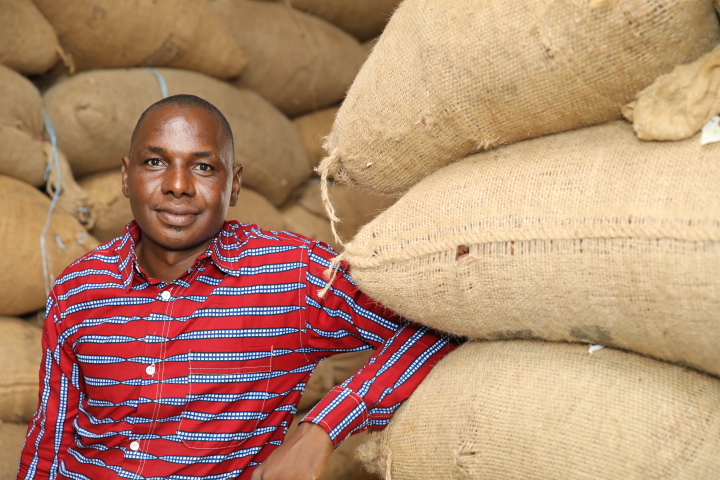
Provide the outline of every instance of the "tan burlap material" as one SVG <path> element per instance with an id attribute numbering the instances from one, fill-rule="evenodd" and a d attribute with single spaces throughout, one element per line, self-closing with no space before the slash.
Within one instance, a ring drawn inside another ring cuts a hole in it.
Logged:
<path id="1" fill-rule="evenodd" d="M 56 31 L 62 46 L 72 57 L 75 69 L 82 70 L 125 67 L 154 66 L 189 69 L 220 78 L 228 78 L 238 76 L 247 62 L 247 57 L 224 26 L 203 2 L 191 0 L 154 0 L 150 2 L 139 2 L 135 0 L 78 0 L 68 3 L 51 0 L 34 0 L 35 4 L 52 25 Z"/>
<path id="2" fill-rule="evenodd" d="M 333 204 L 337 215 L 342 220 L 334 225 L 342 241 L 347 241 L 353 238 L 360 228 L 369 222 L 395 202 L 396 198 L 392 196 L 380 194 L 356 186 L 333 184 L 328 186 L 329 197 Z M 326 214 L 321 195 L 320 183 L 316 178 L 306 182 L 304 191 L 299 201 L 304 208 L 321 217 L 325 218 Z"/>
<path id="3" fill-rule="evenodd" d="M 284 230 L 284 220 L 282 215 L 277 208 L 260 194 L 248 188 L 241 188 L 238 201 L 236 205 L 228 209 L 227 220 L 235 220 L 245 224 L 258 224 L 263 230 L 278 231 Z"/>
<path id="4" fill-rule="evenodd" d="M 332 107 L 301 116 L 294 119 L 293 122 L 300 132 L 308 159 L 312 168 L 317 167 L 322 159 L 328 154 L 323 147 L 324 138 L 329 134 L 339 107 Z"/>
<path id="5" fill-rule="evenodd" d="M 284 0 L 284 4 L 291 4 L 295 8 L 319 17 L 339 27 L 362 41 L 367 40 L 380 34 L 397 6 L 401 0 L 336 0 L 330 2 L 326 0 Z"/>
<path id="6" fill-rule="evenodd" d="M 47 260 L 46 266 L 47 276 L 44 274 L 41 245 L 41 234 L 46 224 L 47 214 L 50 207 L 50 199 L 34 187 L 13 178 L 0 175 L 0 202 L 6 206 L 0 225 L 0 250 L 6 253 L 0 275 L 0 315 L 20 315 L 39 310 L 45 306 L 47 293 L 45 289 L 66 266 L 98 245 L 98 241 L 88 234 L 73 216 L 62 208 L 55 208 L 50 225 L 45 237 Z"/>
<path id="7" fill-rule="evenodd" d="M 527 2 L 520 5 L 502 0 L 407 0 L 400 5 L 346 96 L 325 147 L 331 154 L 320 167 L 328 174 L 343 182 L 357 183 L 385 193 L 401 193 L 433 170 L 479 151 L 531 138 L 621 118 L 621 108 L 660 74 L 670 71 L 676 65 L 691 62 L 720 42 L 720 28 L 710 0 L 568 0 L 561 2 Z"/>
<path id="8" fill-rule="evenodd" d="M 589 355 L 587 345 L 518 342 L 469 342 L 442 360 L 400 409 L 383 432 L 372 435 L 359 454 L 365 465 L 388 480 L 516 480 L 539 479 L 587 480 L 594 479 L 615 480 L 638 479 L 713 480 L 720 477 L 720 380 L 632 354 L 606 348 Z"/>
<path id="9" fill-rule="evenodd" d="M 47 71 L 58 61 L 60 49 L 56 33 L 31 0 L 7 0 L 0 3 L 0 64 L 4 65 L 24 74 L 39 74 Z"/>
<path id="10" fill-rule="evenodd" d="M 340 444 L 335 450 L 325 471 L 317 480 L 377 480 L 377 476 L 370 474 L 367 470 L 363 468 L 359 460 L 355 458 L 355 452 L 360 445 L 367 440 L 367 432 L 363 432 L 350 437 Z M 294 432 L 297 427 L 298 423 L 307 413 L 306 411 L 299 411 L 295 417 L 288 431 L 287 438 Z"/>
<path id="11" fill-rule="evenodd" d="M 56 128 L 60 147 L 67 155 L 76 176 L 120 167 L 122 155 L 127 154 L 133 129 L 142 112 L 149 106 L 162 98 L 158 80 L 146 69 L 85 71 L 53 86 L 44 95 L 45 107 Z M 219 108 L 228 119 L 234 133 L 236 162 L 244 165 L 243 183 L 262 194 L 276 205 L 282 203 L 292 190 L 310 176 L 310 171 L 299 133 L 291 121 L 255 92 L 234 87 L 229 84 L 199 73 L 173 69 L 156 69 L 166 81 L 169 95 L 184 93 L 197 95 L 209 101 Z"/>
<path id="12" fill-rule="evenodd" d="M 43 131 L 42 104 L 39 93 L 30 81 L 18 73 L 6 67 L 0 65 L 0 125 L 0 174 L 14 177 L 36 186 L 41 186 L 44 182 L 43 177 L 47 163 L 40 136 Z M 4 3 L 0 9 L 5 8 Z"/>
<path id="13" fill-rule="evenodd" d="M 690 64 L 676 67 L 672 72 L 658 77 L 653 83 L 638 94 L 638 98 L 623 108 L 623 115 L 633 122 L 633 127 L 638 137 L 644 140 L 678 140 L 687 138 L 700 131 L 709 120 L 720 112 L 720 46 Z"/>
<path id="14" fill-rule="evenodd" d="M 322 241 L 337 249 L 339 248 L 339 244 L 335 241 L 331 226 L 329 221 L 326 217 L 317 215 L 313 213 L 296 201 L 291 201 L 280 209 L 284 222 L 284 230 L 300 234 L 309 238 Z"/>
<path id="15" fill-rule="evenodd" d="M 234 83 L 239 86 L 248 87 L 259 93 L 287 115 L 293 116 L 337 104 L 342 98 L 367 57 L 365 49 L 350 35 L 320 19 L 292 9 L 282 4 L 247 0 L 209 0 L 209 4 L 231 32 L 238 43 L 249 54 L 249 63 L 242 75 Z"/>
<path id="16" fill-rule="evenodd" d="M 38 400 L 38 371 L 42 356 L 41 335 L 42 331 L 36 325 L 18 318 L 0 316 L 0 364 L 2 368 L 0 375 L 0 422 L 15 422 L 20 423 L 29 421 L 37 406 Z"/>
<path id="17" fill-rule="evenodd" d="M 15 480 L 17 475 L 19 458 L 24 444 L 27 425 L 25 424 L 0 423 L 0 480 Z"/>
<path id="18" fill-rule="evenodd" d="M 96 213 L 96 221 L 90 233 L 101 242 L 107 241 L 123 234 L 125 225 L 133 219 L 129 201 L 122 193 L 122 175 L 119 167 L 115 169 L 89 175 L 83 178 L 78 182 L 80 186 L 88 195 L 94 205 Z"/>
<path id="19" fill-rule="evenodd" d="M 309 410 L 328 393 L 331 389 L 345 381 L 357 372 L 368 360 L 375 352 L 373 351 L 363 351 L 359 352 L 352 352 L 335 355 L 326 359 L 319 363 L 307 384 L 298 407 L 301 410 Z"/>
<path id="20" fill-rule="evenodd" d="M 55 195 L 56 191 L 60 192 L 57 204 L 58 208 L 64 209 L 74 217 L 87 230 L 93 229 L 97 218 L 95 205 L 90 196 L 75 180 L 71 167 L 65 155 L 58 149 L 55 155 L 51 143 L 44 142 L 43 149 L 50 165 L 48 172 L 48 179 L 45 190 L 51 198 Z"/>
<path id="21" fill-rule="evenodd" d="M 442 330 L 481 339 L 541 338 L 558 341 L 586 341 L 625 348 L 675 362 L 686 363 L 719 375 L 720 311 L 720 144 L 701 146 L 697 137 L 679 142 L 641 142 L 626 122 L 617 122 L 530 140 L 473 156 L 442 169 L 422 180 L 395 204 L 363 228 L 347 246 L 344 257 L 351 265 L 353 278 L 366 293 L 403 316 Z"/>

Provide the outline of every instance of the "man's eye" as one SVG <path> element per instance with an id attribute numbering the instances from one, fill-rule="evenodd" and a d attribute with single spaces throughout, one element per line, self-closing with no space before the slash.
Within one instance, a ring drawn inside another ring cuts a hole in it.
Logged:
<path id="1" fill-rule="evenodd" d="M 152 158 L 145 161 L 148 165 L 155 166 L 160 166 L 162 163 L 161 159 L 157 158 Z"/>
<path id="2" fill-rule="evenodd" d="M 210 171 L 214 168 L 211 165 L 203 163 L 200 163 L 195 167 L 201 171 L 206 172 Z"/>

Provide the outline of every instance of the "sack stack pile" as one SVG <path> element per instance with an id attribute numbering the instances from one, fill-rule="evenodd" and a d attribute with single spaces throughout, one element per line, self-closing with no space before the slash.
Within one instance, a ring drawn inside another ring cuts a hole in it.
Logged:
<path id="1" fill-rule="evenodd" d="M 8 253 L 0 280 L 0 340 L 0 364 L 13 366 L 0 371 L 0 444 L 4 453 L 0 461 L 0 480 L 14 478 L 24 429 L 37 403 L 37 371 L 42 351 L 37 319 L 42 317 L 48 289 L 64 267 L 102 242 L 117 237 L 132 218 L 128 200 L 121 193 L 121 156 L 127 153 L 132 130 L 143 109 L 166 96 L 181 93 L 197 94 L 213 103 L 225 114 L 234 132 L 236 161 L 244 166 L 239 205 L 230 209 L 229 218 L 276 231 L 287 229 L 333 243 L 330 223 L 316 204 L 321 200 L 318 181 L 309 181 L 320 157 L 310 159 L 307 152 L 320 150 L 324 136 L 329 133 L 333 116 L 315 125 L 313 132 L 301 134 L 299 117 L 315 115 L 324 109 L 334 112 L 369 53 L 361 42 L 379 35 L 399 0 L 387 0 L 341 6 L 341 13 L 315 10 L 311 1 L 296 9 L 287 2 L 161 0 L 150 2 L 103 0 L 74 0 L 61 4 L 45 0 L 11 0 L 0 4 L 0 141 L 0 195 L 8 207 L 0 219 L 0 245 Z M 306 410 L 328 390 L 341 382 L 364 362 L 365 354 L 327 359 L 314 375 L 301 409 Z M 381 208 L 370 193 L 355 192 L 356 220 L 349 222 L 343 235 L 349 238 Z M 368 478 L 353 461 L 338 461 L 331 478 Z M 339 447 L 351 457 L 357 439 Z M 301 219 L 284 214 L 288 211 L 300 211 Z M 306 205 L 315 201 L 312 212 Z"/>
<path id="2" fill-rule="evenodd" d="M 405 0 L 396 11 L 347 94 L 324 146 L 330 155 L 320 164 L 321 176 L 401 198 L 357 233 L 336 261 L 346 261 L 360 289 L 406 318 L 471 340 L 441 362 L 383 431 L 371 435 L 361 454 L 366 466 L 386 479 L 668 478 L 713 479 L 720 475 L 720 361 L 715 348 L 720 342 L 720 165 L 720 143 L 701 144 L 700 128 L 720 110 L 717 74 L 720 28 L 712 1 L 667 0 L 532 2 L 520 8 L 507 2 L 479 0 Z"/>

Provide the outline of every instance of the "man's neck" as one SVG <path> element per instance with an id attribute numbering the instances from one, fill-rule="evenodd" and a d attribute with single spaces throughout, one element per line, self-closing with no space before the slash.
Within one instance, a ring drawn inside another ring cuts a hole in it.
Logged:
<path id="1" fill-rule="evenodd" d="M 191 250 L 177 251 L 170 251 L 157 247 L 150 242 L 144 241 L 141 239 L 136 246 L 135 251 L 139 263 L 148 275 L 169 285 L 173 281 L 181 276 L 191 268 L 198 256 L 205 252 L 211 242 L 210 241 Z"/>

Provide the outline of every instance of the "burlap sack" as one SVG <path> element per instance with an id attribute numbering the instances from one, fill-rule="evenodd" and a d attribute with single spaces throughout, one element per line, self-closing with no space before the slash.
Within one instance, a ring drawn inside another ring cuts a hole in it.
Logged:
<path id="1" fill-rule="evenodd" d="M 292 7 L 319 17 L 339 27 L 362 41 L 367 40 L 380 34 L 397 6 L 401 0 L 342 0 L 329 2 L 325 0 L 286 0 Z"/>
<path id="2" fill-rule="evenodd" d="M 0 375 L 0 422 L 27 422 L 34 412 L 38 401 L 38 371 L 42 356 L 41 337 L 42 330 L 31 323 L 18 318 L 0 317 L 0 364 L 2 368 Z"/>
<path id="3" fill-rule="evenodd" d="M 318 480 L 376 480 L 378 477 L 368 472 L 355 457 L 355 452 L 368 438 L 367 432 L 363 432 L 350 437 L 343 442 L 336 448 L 324 473 L 320 476 Z M 293 422 L 289 428 L 286 439 L 295 431 L 299 422 L 308 412 L 300 411 L 295 417 Z"/>
<path id="4" fill-rule="evenodd" d="M 5 208 L 0 225 L 0 251 L 6 252 L 0 272 L 0 315 L 20 315 L 39 310 L 45 306 L 47 290 L 57 275 L 69 264 L 98 245 L 98 241 L 89 235 L 71 214 L 60 208 L 54 210 L 49 228 L 44 236 L 46 259 L 44 274 L 43 261 L 43 252 L 41 248 L 41 236 L 46 224 L 47 214 L 50 207 L 50 199 L 28 184 L 7 176 L 0 176 L 0 202 Z"/>
<path id="5" fill-rule="evenodd" d="M 125 225 L 134 219 L 129 201 L 122 193 L 122 176 L 119 168 L 86 176 L 79 181 L 80 187 L 87 193 L 95 207 L 96 217 L 94 226 L 89 232 L 101 242 L 110 240 L 123 234 Z"/>
<path id="6" fill-rule="evenodd" d="M 400 5 L 349 91 L 325 146 L 331 155 L 322 165 L 324 171 L 338 180 L 357 183 L 384 193 L 400 193 L 434 170 L 479 151 L 522 140 L 621 118 L 621 107 L 659 75 L 669 71 L 676 65 L 692 61 L 720 42 L 719 22 L 709 0 L 569 0 L 561 2 L 525 2 L 520 9 L 516 3 L 499 0 L 408 0 Z"/>
<path id="7" fill-rule="evenodd" d="M 247 67 L 235 84 L 255 90 L 290 117 L 337 104 L 343 97 L 368 55 L 359 42 L 343 31 L 319 19 L 280 4 L 245 0 L 207 0 L 217 14 L 234 36 L 239 45 L 248 53 L 250 60 Z"/>
<path id="8" fill-rule="evenodd" d="M 620 351 L 605 349 L 589 354 L 586 346 L 537 342 L 466 343 L 441 361 L 395 415 L 388 427 L 379 434 L 372 434 L 359 453 L 365 465 L 388 480 L 436 480 L 441 479 L 506 480 L 547 479 L 582 480 L 596 479 L 613 480 L 663 478 L 679 480 L 712 480 L 720 477 L 720 382 L 716 379 L 681 368 Z"/>
<path id="9" fill-rule="evenodd" d="M 0 480 L 15 480 L 19 465 L 19 461 L 26 434 L 27 424 L 0 423 Z"/>
<path id="10" fill-rule="evenodd" d="M 280 209 L 284 222 L 284 230 L 300 234 L 313 239 L 323 241 L 338 250 L 339 245 L 335 240 L 329 220 L 327 218 L 316 215 L 305 208 L 297 202 L 293 201 L 284 206 Z"/>
<path id="11" fill-rule="evenodd" d="M 631 121 L 638 138 L 645 140 L 679 140 L 687 138 L 699 132 L 708 121 L 720 112 L 720 46 L 692 63 L 676 67 L 672 72 L 658 77 L 653 83 L 638 94 L 637 99 L 623 108 L 623 115 Z"/>
<path id="12" fill-rule="evenodd" d="M 373 351 L 362 351 L 360 352 L 352 352 L 335 355 L 326 359 L 319 363 L 307 384 L 300 401 L 299 406 L 299 410 L 309 410 L 329 392 L 333 388 L 342 383 L 356 373 L 368 360 L 375 352 Z"/>
<path id="13" fill-rule="evenodd" d="M 263 230 L 278 231 L 284 230 L 284 220 L 279 210 L 271 203 L 260 194 L 247 188 L 241 188 L 237 205 L 228 209 L 227 220 L 235 220 L 245 224 L 258 224 Z"/>
<path id="14" fill-rule="evenodd" d="M 0 63 L 19 72 L 26 74 L 38 74 L 47 71 L 58 61 L 60 48 L 56 34 L 52 27 L 38 10 L 31 0 L 7 0 L 0 3 Z"/>
<path id="15" fill-rule="evenodd" d="M 353 277 L 363 291 L 405 317 L 448 332 L 483 339 L 540 338 L 557 341 L 584 341 L 615 346 L 685 364 L 720 375 L 720 321 L 720 188 L 720 144 L 701 146 L 697 137 L 677 143 L 641 142 L 625 122 L 618 122 L 531 140 L 477 155 L 447 167 L 424 179 L 391 207 L 363 228 L 346 247 L 345 259 L 350 263 Z"/>
<path id="16" fill-rule="evenodd" d="M 69 3 L 52 0 L 34 0 L 35 4 L 56 30 L 61 44 L 70 55 L 77 70 L 124 67 L 153 66 L 180 68 L 197 71 L 220 78 L 228 78 L 238 76 L 247 62 L 247 57 L 226 29 L 202 2 L 190 0 L 154 0 L 150 2 L 139 2 L 135 0 L 76 0 Z"/>
<path id="17" fill-rule="evenodd" d="M 102 70 L 79 74 L 50 88 L 44 96 L 46 110 L 56 127 L 60 147 L 67 155 L 77 176 L 120 167 L 122 155 L 127 154 L 133 129 L 142 112 L 149 106 L 162 98 L 158 80 L 146 69 Z M 228 119 L 234 133 L 236 162 L 244 165 L 243 183 L 260 193 L 276 205 L 282 203 L 292 190 L 310 176 L 310 172 L 297 128 L 269 103 L 252 91 L 236 88 L 226 83 L 195 72 L 170 69 L 157 69 L 166 82 L 169 95 L 184 93 L 197 95 L 209 101 L 219 108 Z"/>
<path id="18" fill-rule="evenodd" d="M 34 186 L 41 186 L 44 182 L 43 177 L 47 163 L 43 148 L 42 140 L 40 136 L 43 131 L 42 104 L 38 91 L 29 80 L 9 68 L 0 65 L 0 131 L 0 174 L 14 177 L 24 181 Z M 4 3 L 0 8 L 0 14 L 4 7 Z"/>
<path id="19" fill-rule="evenodd" d="M 51 144 L 46 142 L 43 146 L 49 164 L 48 177 L 45 190 L 51 198 L 59 191 L 57 207 L 64 209 L 74 217 L 87 230 L 93 229 L 96 219 L 96 212 L 95 205 L 87 192 L 76 182 L 69 163 L 65 155 L 59 150 L 54 150 Z"/>
<path id="20" fill-rule="evenodd" d="M 340 222 L 336 223 L 335 228 L 341 240 L 346 241 L 351 240 L 361 228 L 390 206 L 397 201 L 395 197 L 375 193 L 369 190 L 353 186 L 332 184 L 328 186 L 329 197 L 334 206 L 336 215 L 340 218 Z M 304 190 L 299 200 L 300 204 L 315 215 L 326 218 L 325 208 L 321 196 L 320 182 L 316 180 L 309 180 L 304 186 Z"/>
<path id="21" fill-rule="evenodd" d="M 339 107 L 333 107 L 321 110 L 298 117 L 293 120 L 300 133 L 310 165 L 313 169 L 318 166 L 320 162 L 327 154 L 323 147 L 324 138 L 329 134 Z"/>

